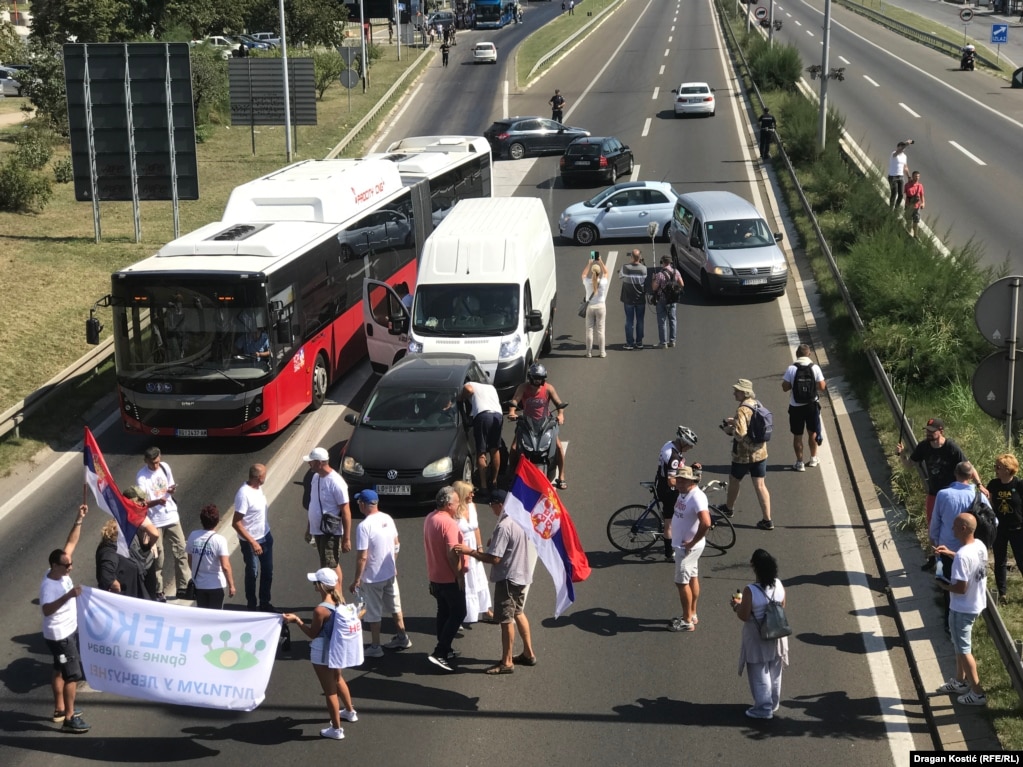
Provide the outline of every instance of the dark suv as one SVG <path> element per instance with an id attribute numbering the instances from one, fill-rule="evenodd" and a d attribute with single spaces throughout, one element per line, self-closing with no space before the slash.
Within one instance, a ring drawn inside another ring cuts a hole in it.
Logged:
<path id="1" fill-rule="evenodd" d="M 560 161 L 560 175 L 565 186 L 580 182 L 615 184 L 620 175 L 631 175 L 634 165 L 633 153 L 630 148 L 615 137 L 589 137 L 576 139 L 569 145 Z"/>
<path id="2" fill-rule="evenodd" d="M 528 154 L 537 155 L 548 153 L 562 153 L 575 139 L 589 136 L 590 132 L 580 128 L 570 127 L 546 118 L 536 116 L 518 117 L 519 116 L 496 121 L 484 133 L 496 157 L 506 156 L 516 160 L 523 158 Z"/>

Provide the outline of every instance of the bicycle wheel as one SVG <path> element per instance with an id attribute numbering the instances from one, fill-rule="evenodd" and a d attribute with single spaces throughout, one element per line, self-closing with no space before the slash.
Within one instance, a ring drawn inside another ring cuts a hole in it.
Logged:
<path id="1" fill-rule="evenodd" d="M 732 547 L 736 541 L 736 533 L 731 521 L 724 515 L 712 507 L 710 510 L 711 522 L 711 526 L 705 536 L 708 545 L 718 550 L 723 552 Z"/>
<path id="2" fill-rule="evenodd" d="M 623 507 L 612 514 L 607 525 L 607 535 L 610 542 L 614 547 L 624 552 L 639 552 L 648 549 L 662 536 L 662 520 L 654 507 L 635 504 Z"/>

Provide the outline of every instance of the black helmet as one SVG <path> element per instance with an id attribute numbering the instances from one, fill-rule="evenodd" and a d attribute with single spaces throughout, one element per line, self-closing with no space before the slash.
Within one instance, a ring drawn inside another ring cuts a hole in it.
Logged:
<path id="1" fill-rule="evenodd" d="M 528 380 L 535 385 L 539 385 L 545 382 L 548 376 L 547 371 L 544 365 L 537 363 L 535 363 L 528 368 L 527 375 Z"/>
<path id="2" fill-rule="evenodd" d="M 677 429 L 676 436 L 679 441 L 691 447 L 695 447 L 698 441 L 698 438 L 694 431 L 688 427 L 679 425 Z"/>

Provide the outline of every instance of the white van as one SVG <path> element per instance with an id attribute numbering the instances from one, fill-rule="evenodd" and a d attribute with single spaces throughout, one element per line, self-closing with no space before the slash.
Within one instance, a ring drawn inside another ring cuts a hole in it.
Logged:
<path id="1" fill-rule="evenodd" d="M 410 312 L 400 295 L 383 282 L 364 280 L 364 316 L 369 356 L 374 369 L 382 372 L 406 353 L 459 352 L 473 354 L 490 380 L 504 395 L 525 380 L 526 369 L 541 355 L 551 351 L 557 296 L 555 255 L 548 215 L 540 198 L 484 198 L 459 201 L 425 242 Z"/>

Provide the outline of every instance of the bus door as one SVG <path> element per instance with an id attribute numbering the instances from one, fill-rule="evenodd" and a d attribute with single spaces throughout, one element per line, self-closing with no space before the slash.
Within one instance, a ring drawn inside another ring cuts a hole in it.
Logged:
<path id="1" fill-rule="evenodd" d="M 404 282 L 399 288 L 400 293 L 386 283 L 368 278 L 363 281 L 363 306 L 364 326 L 371 365 L 375 372 L 382 373 L 406 354 L 411 314 L 411 296 Z"/>

